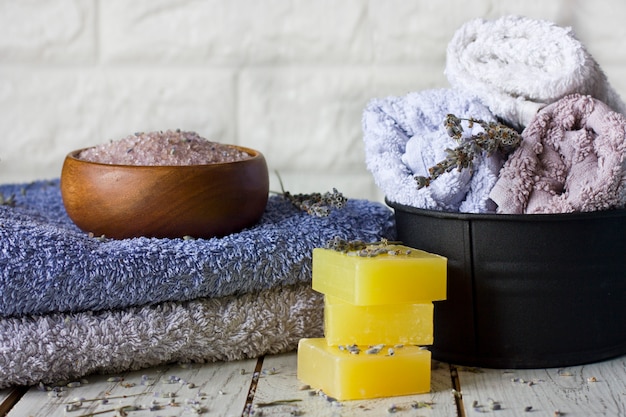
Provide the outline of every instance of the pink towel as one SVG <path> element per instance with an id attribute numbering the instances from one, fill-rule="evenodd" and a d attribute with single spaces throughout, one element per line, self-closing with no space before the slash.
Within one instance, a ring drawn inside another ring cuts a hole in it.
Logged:
<path id="1" fill-rule="evenodd" d="M 589 96 L 574 94 L 565 97 L 541 110 L 524 131 L 522 144 L 510 157 L 500 172 L 499 178 L 489 195 L 498 206 L 498 213 L 509 214 L 534 213 L 560 213 L 580 211 L 593 211 L 624 207 L 626 203 L 626 118 L 600 101 Z"/>

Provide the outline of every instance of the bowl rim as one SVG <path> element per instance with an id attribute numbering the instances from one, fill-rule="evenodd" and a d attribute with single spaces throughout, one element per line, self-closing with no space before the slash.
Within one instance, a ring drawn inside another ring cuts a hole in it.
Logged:
<path id="1" fill-rule="evenodd" d="M 490 221 L 543 222 L 556 221 L 589 220 L 603 218 L 613 218 L 626 217 L 626 208 L 619 208 L 588 212 L 554 213 L 522 214 L 473 213 L 450 212 L 429 209 L 417 208 L 392 201 L 385 196 L 385 203 L 396 211 L 399 210 L 408 213 L 428 217 L 443 219 L 448 219 L 472 221 Z"/>
<path id="2" fill-rule="evenodd" d="M 76 149 L 67 153 L 65 158 L 73 160 L 81 163 L 99 166 L 122 168 L 127 169 L 145 169 L 149 168 L 156 169 L 170 168 L 185 169 L 191 169 L 201 167 L 216 167 L 236 164 L 249 163 L 261 159 L 265 159 L 263 153 L 255 149 L 237 145 L 229 144 L 221 144 L 230 147 L 235 148 L 250 155 L 250 158 L 227 162 L 218 162 L 202 164 L 182 165 L 143 165 L 121 164 L 116 164 L 103 162 L 91 161 L 79 158 L 78 155 L 85 150 L 96 147 L 97 145 Z"/>

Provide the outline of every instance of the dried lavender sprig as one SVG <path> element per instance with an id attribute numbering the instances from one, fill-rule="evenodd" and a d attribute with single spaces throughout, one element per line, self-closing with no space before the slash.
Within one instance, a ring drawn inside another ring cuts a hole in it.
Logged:
<path id="1" fill-rule="evenodd" d="M 303 194 L 292 194 L 288 192 L 283 192 L 283 197 L 287 199 L 295 206 L 311 215 L 319 217 L 324 217 L 329 215 L 332 209 L 341 209 L 346 206 L 347 198 L 334 187 L 332 192 L 327 192 L 323 194 L 319 193 Z"/>
<path id="2" fill-rule="evenodd" d="M 459 142 L 459 146 L 454 149 L 445 149 L 446 158 L 429 169 L 429 176 L 414 176 L 418 189 L 429 186 L 431 182 L 443 174 L 451 171 L 455 168 L 459 171 L 469 168 L 473 170 L 473 162 L 476 156 L 484 152 L 489 156 L 496 152 L 500 152 L 506 156 L 518 147 L 522 139 L 521 135 L 513 129 L 505 125 L 495 122 L 486 122 L 480 119 L 458 117 L 449 113 L 444 120 L 444 126 L 449 136 Z M 463 129 L 462 121 L 467 121 L 470 129 L 476 124 L 480 125 L 483 131 L 473 135 L 467 139 L 462 138 Z"/>
<path id="3" fill-rule="evenodd" d="M 391 251 L 389 245 L 400 244 L 401 242 L 384 239 L 380 241 L 368 243 L 360 240 L 347 240 L 337 236 L 326 243 L 326 248 L 329 249 L 344 253 L 354 253 L 358 256 L 363 257 L 374 257 L 382 254 L 399 255 L 400 251 Z"/>
<path id="4" fill-rule="evenodd" d="M 3 205 L 11 207 L 15 207 L 16 202 L 15 197 L 15 195 L 13 194 L 8 197 L 5 197 L 3 193 L 0 192 L 0 205 Z"/>
<path id="5" fill-rule="evenodd" d="M 306 212 L 310 215 L 318 217 L 327 217 L 333 209 L 341 209 L 345 207 L 348 199 L 334 187 L 332 192 L 304 194 L 292 194 L 284 189 L 281 177 L 276 172 L 281 188 L 281 195 L 299 209 Z"/>
<path id="6" fill-rule="evenodd" d="M 334 250 L 340 252 L 344 252 L 355 251 L 360 250 L 366 248 L 368 244 L 363 241 L 359 240 L 347 240 L 336 236 L 332 239 L 326 243 L 326 248 Z"/>

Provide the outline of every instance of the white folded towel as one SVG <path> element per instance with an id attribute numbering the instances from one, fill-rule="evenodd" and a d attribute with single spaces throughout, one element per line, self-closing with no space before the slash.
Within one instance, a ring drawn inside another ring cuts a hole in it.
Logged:
<path id="1" fill-rule="evenodd" d="M 605 103 L 615 111 L 626 115 L 626 106 L 610 85 L 605 74 L 580 41 L 576 39 L 571 28 L 558 27 L 554 22 L 515 16 L 505 16 L 495 20 L 476 19 L 467 22 L 457 30 L 448 46 L 445 73 L 451 85 L 456 88 L 476 96 L 487 105 L 494 114 L 516 128 L 523 128 L 533 119 L 539 109 L 567 95 L 574 93 L 589 95 Z"/>

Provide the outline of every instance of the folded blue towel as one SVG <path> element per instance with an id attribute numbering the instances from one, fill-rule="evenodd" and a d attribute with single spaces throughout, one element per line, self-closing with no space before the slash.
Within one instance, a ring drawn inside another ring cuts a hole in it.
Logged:
<path id="1" fill-rule="evenodd" d="M 62 203 L 58 179 L 27 184 L 0 185 L 0 193 L 7 199 L 14 194 L 14 205 L 0 205 L 0 317 L 59 312 L 97 311 L 155 304 L 167 301 L 180 301 L 245 294 L 282 286 L 311 282 L 311 251 L 335 237 L 373 241 L 383 238 L 394 239 L 393 212 L 382 204 L 365 200 L 349 200 L 345 208 L 332 211 L 328 217 L 313 217 L 299 210 L 281 196 L 270 196 L 264 215 L 256 225 L 243 231 L 220 238 L 191 240 L 143 238 L 115 240 L 92 237 L 78 229 L 67 216 Z"/>

